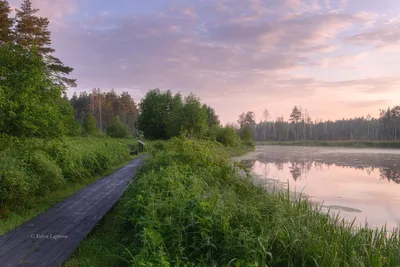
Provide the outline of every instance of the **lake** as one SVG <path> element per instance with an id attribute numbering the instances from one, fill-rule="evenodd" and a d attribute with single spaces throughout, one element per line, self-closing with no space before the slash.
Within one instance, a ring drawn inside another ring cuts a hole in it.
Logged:
<path id="1" fill-rule="evenodd" d="M 388 230 L 400 225 L 400 149 L 343 148 L 270 146 L 257 146 L 255 151 L 236 159 L 241 161 L 251 168 L 254 173 L 261 178 L 276 181 L 284 187 L 297 192 L 301 191 L 309 197 L 312 202 L 323 203 L 324 209 L 329 209 L 333 212 L 339 212 L 340 216 L 348 220 L 356 219 L 356 225 L 364 225 L 366 220 L 371 227 L 381 227 L 386 223 Z"/>

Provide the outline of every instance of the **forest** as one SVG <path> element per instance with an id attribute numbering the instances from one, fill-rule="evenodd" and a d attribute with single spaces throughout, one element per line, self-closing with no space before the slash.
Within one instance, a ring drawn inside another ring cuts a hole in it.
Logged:
<path id="1" fill-rule="evenodd" d="M 400 130 L 400 106 L 390 107 L 378 111 L 380 115 L 377 119 L 370 116 L 345 119 L 345 118 L 333 121 L 320 119 L 312 120 L 307 111 L 295 106 L 289 116 L 289 120 L 284 120 L 283 115 L 273 120 L 270 117 L 269 111 L 266 108 L 263 113 L 263 119 L 256 123 L 254 112 L 250 111 L 240 114 L 238 122 L 239 125 L 251 125 L 252 132 L 255 141 L 276 141 L 321 140 L 332 140 L 341 141 L 345 140 L 380 141 L 398 141 L 400 137 L 399 128 Z"/>

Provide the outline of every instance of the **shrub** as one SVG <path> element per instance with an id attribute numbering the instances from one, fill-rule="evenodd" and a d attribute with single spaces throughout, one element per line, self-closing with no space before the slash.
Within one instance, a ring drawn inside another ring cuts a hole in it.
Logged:
<path id="1" fill-rule="evenodd" d="M 35 138 L 19 139 L 3 135 L 0 138 L 0 205 L 13 209 L 14 207 L 21 206 L 30 201 L 36 196 L 40 196 L 52 190 L 56 190 L 60 189 L 68 183 L 78 183 L 101 173 L 109 168 L 120 164 L 129 158 L 129 150 L 127 143 L 132 143 L 132 140 L 127 140 L 93 137 L 89 138 L 81 137 L 55 139 L 47 140 Z"/>
<path id="2" fill-rule="evenodd" d="M 216 141 L 220 142 L 221 143 L 226 146 L 230 146 L 234 147 L 238 145 L 238 137 L 236 133 L 235 129 L 229 126 L 224 126 L 226 127 L 220 128 L 218 129 L 216 137 Z"/>
<path id="3" fill-rule="evenodd" d="M 37 177 L 38 182 L 37 189 L 35 193 L 41 194 L 50 190 L 56 190 L 61 188 L 66 185 L 66 181 L 63 176 L 61 169 L 54 160 L 51 159 L 44 151 L 37 150 L 30 154 L 30 158 L 28 162 L 29 168 Z"/>
<path id="4" fill-rule="evenodd" d="M 97 129 L 97 124 L 96 120 L 92 114 L 88 114 L 84 121 L 84 127 L 85 133 L 87 133 L 89 135 L 94 135 L 92 136 L 98 135 L 99 131 L 98 127 Z"/>
<path id="5" fill-rule="evenodd" d="M 127 128 L 120 120 L 118 116 L 116 116 L 111 125 L 107 127 L 106 132 L 107 135 L 114 138 L 123 138 L 127 137 L 129 133 Z"/>

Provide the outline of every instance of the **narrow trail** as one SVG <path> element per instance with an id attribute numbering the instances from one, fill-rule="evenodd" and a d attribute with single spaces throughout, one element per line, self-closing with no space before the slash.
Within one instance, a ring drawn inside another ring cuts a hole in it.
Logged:
<path id="1" fill-rule="evenodd" d="M 136 174 L 137 168 L 142 165 L 146 155 L 142 155 L 112 174 L 95 182 L 73 195 L 65 199 L 48 210 L 13 230 L 0 237 L 0 267 L 29 266 L 31 267 L 42 266 L 48 267 L 59 266 L 67 260 L 76 249 L 78 245 L 120 198 L 123 194 L 127 186 Z"/>

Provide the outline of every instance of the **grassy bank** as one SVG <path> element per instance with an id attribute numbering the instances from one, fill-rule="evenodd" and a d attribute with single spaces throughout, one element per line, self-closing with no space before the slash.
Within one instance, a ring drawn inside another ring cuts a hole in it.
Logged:
<path id="1" fill-rule="evenodd" d="M 64 138 L 56 140 L 30 139 L 19 139 L 6 136 L 1 136 L 0 141 L 0 235 L 14 228 L 46 210 L 66 197 L 76 192 L 92 182 L 113 171 L 133 158 L 129 154 L 128 144 L 133 144 L 135 140 L 123 139 L 97 138 Z"/>
<path id="2" fill-rule="evenodd" d="M 395 266 L 400 263 L 399 236 L 397 232 L 386 239 L 387 232 L 365 229 L 355 229 L 352 225 L 319 212 L 318 208 L 304 200 L 293 201 L 284 193 L 280 192 L 266 194 L 263 188 L 255 186 L 250 179 L 238 176 L 230 165 L 229 156 L 220 146 L 210 142 L 173 139 L 173 140 L 155 145 L 145 166 L 141 169 L 137 178 L 111 213 L 106 216 L 101 224 L 80 246 L 76 254 L 65 266 L 73 266 L 246 266 Z"/>
<path id="3" fill-rule="evenodd" d="M 311 141 L 302 140 L 298 141 L 265 141 L 255 142 L 256 145 L 272 145 L 295 146 L 316 146 L 337 147 L 346 147 L 369 148 L 400 148 L 400 141 L 356 141 L 352 140 L 338 141 Z"/>

